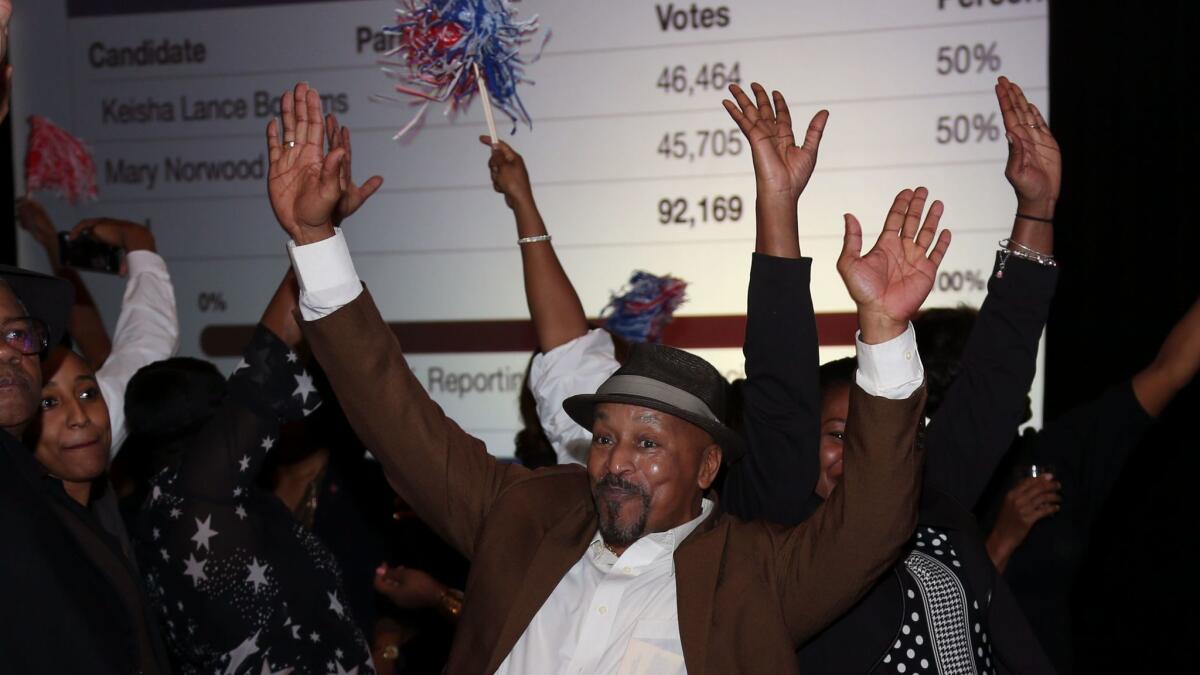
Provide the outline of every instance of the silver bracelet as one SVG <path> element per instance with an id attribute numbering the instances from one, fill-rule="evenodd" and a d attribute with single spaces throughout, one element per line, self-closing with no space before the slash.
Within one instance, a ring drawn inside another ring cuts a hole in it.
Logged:
<path id="1" fill-rule="evenodd" d="M 1024 245 L 1019 242 L 1009 239 L 1003 239 L 998 243 L 1002 248 L 1006 248 L 1010 246 L 1014 246 L 1021 251 L 1038 260 L 1053 260 L 1053 256 L 1045 254 Z"/>
<path id="2" fill-rule="evenodd" d="M 516 241 L 520 245 L 534 243 L 551 240 L 551 235 L 547 234 L 539 235 L 520 238 Z"/>
<path id="3" fill-rule="evenodd" d="M 1013 256 L 1049 267 L 1058 267 L 1057 263 L 1051 255 L 1047 255 L 1009 239 L 1003 239 L 999 242 L 1001 257 L 996 276 L 998 278 L 1003 278 L 1006 265 L 1009 257 Z M 1015 246 L 1016 250 L 1008 248 L 1010 245 Z"/>

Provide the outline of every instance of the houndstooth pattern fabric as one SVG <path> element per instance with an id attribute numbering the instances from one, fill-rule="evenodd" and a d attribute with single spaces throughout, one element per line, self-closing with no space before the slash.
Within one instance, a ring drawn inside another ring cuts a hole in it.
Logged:
<path id="1" fill-rule="evenodd" d="M 957 576 L 942 563 L 931 556 L 919 551 L 912 551 L 905 560 L 905 567 L 916 581 L 927 609 L 933 651 L 939 672 L 945 675 L 973 675 L 977 673 L 967 612 L 968 606 L 965 592 Z"/>
<path id="2" fill-rule="evenodd" d="M 901 587 L 903 607 L 902 621 L 894 642 L 871 672 L 907 675 L 934 673 L 941 675 L 995 675 L 992 648 L 986 628 L 986 598 L 983 609 L 962 572 L 962 565 L 948 533 L 942 529 L 920 526 L 910 542 L 907 556 L 897 568 L 897 577 Z"/>

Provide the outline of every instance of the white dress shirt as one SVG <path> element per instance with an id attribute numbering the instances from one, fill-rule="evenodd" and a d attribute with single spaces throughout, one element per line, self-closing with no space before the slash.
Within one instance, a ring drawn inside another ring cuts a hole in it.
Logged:
<path id="1" fill-rule="evenodd" d="M 686 674 L 679 632 L 673 557 L 675 550 L 713 510 L 714 502 L 704 499 L 699 517 L 670 530 L 646 535 L 630 546 L 619 558 L 607 549 L 598 531 L 581 559 L 572 566 L 543 604 L 498 670 L 496 675 L 556 673 L 574 675 L 595 673 L 665 675 Z"/>
<path id="2" fill-rule="evenodd" d="M 645 535 L 617 557 L 604 546 L 598 531 L 581 559 L 566 573 L 532 619 L 497 671 L 500 675 L 601 673 L 617 675 L 669 675 L 686 673 L 679 630 L 673 555 L 676 549 L 713 510 L 712 502 L 704 499 L 700 516 L 671 530 Z M 590 439 L 591 434 L 561 413 L 561 400 L 574 393 L 593 392 L 617 366 L 611 350 L 611 341 L 593 331 L 534 360 L 530 383 L 540 382 L 542 391 L 534 390 L 544 427 L 570 442 L 570 437 Z M 333 237 L 309 246 L 288 246 L 300 285 L 300 309 L 305 320 L 312 321 L 328 315 L 355 299 L 362 290 L 341 231 Z M 859 370 L 856 381 L 868 393 L 895 399 L 906 398 L 921 385 L 924 375 L 911 324 L 905 333 L 889 342 L 871 346 L 858 341 Z M 576 389 L 563 388 L 553 381 L 561 376 Z M 566 423 L 549 413 L 551 404 Z M 588 373 L 587 377 L 572 377 L 582 371 Z"/>
<path id="3" fill-rule="evenodd" d="M 144 366 L 173 356 L 178 348 L 180 333 L 174 289 L 164 260 L 154 251 L 130 251 L 126 256 L 128 275 L 120 312 L 113 336 L 111 353 L 96 374 L 97 382 L 108 408 L 112 438 L 111 457 L 116 455 L 127 435 L 124 405 L 126 386 L 135 373 Z"/>

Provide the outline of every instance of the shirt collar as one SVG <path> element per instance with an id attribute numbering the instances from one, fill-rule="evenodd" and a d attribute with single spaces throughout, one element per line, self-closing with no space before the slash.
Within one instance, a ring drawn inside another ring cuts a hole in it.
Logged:
<path id="1" fill-rule="evenodd" d="M 619 557 L 605 546 L 600 531 L 596 532 L 585 556 L 600 570 L 607 573 L 619 566 L 624 573 L 635 575 L 662 561 L 673 561 L 674 552 L 678 547 L 714 510 L 714 502 L 703 497 L 701 512 L 696 518 L 669 530 L 647 534 L 635 542 Z"/>

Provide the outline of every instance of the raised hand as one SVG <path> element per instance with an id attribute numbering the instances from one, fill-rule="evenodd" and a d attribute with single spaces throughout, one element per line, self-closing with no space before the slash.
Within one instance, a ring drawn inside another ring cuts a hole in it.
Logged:
<path id="1" fill-rule="evenodd" d="M 349 128 L 341 127 L 333 113 L 325 116 L 325 127 L 328 149 L 331 154 L 337 149 L 344 149 L 345 157 L 340 166 L 338 180 L 342 194 L 332 215 L 333 224 L 337 226 L 356 211 L 373 194 L 383 185 L 383 178 L 377 175 L 370 178 L 361 185 L 355 185 L 352 176 L 352 148 Z"/>
<path id="2" fill-rule="evenodd" d="M 951 232 L 945 229 L 935 237 L 943 208 L 941 201 L 934 201 L 923 223 L 921 217 L 928 194 L 927 188 L 919 187 L 914 191 L 906 189 L 898 194 L 886 217 L 883 230 L 874 246 L 865 256 L 861 254 L 863 229 L 853 214 L 845 214 L 845 233 L 842 251 L 837 262 L 837 268 L 858 309 L 863 341 L 869 344 L 884 342 L 903 333 L 909 321 L 916 313 L 932 289 L 938 268 L 950 244 Z"/>
<path id="3" fill-rule="evenodd" d="M 504 195 L 506 204 L 512 209 L 533 205 L 533 196 L 529 176 L 522 157 L 504 141 L 498 141 L 493 145 L 490 136 L 479 136 L 480 142 L 492 148 L 488 166 L 494 190 Z"/>
<path id="4" fill-rule="evenodd" d="M 751 87 L 756 99 L 754 103 L 736 83 L 728 88 L 736 101 L 724 100 L 723 105 L 750 143 L 760 198 L 775 195 L 787 198 L 794 204 L 805 188 L 815 168 L 820 141 L 828 118 L 828 113 L 825 109 L 816 113 L 808 125 L 802 145 L 797 146 L 792 126 L 790 111 L 782 94 L 777 91 L 771 92 L 775 108 L 761 84 L 753 83 Z"/>
<path id="5" fill-rule="evenodd" d="M 279 134 L 279 121 L 274 119 L 267 125 L 268 159 L 268 193 L 273 210 L 281 226 L 298 245 L 319 241 L 333 235 L 333 214 L 342 197 L 341 181 L 342 165 L 347 149 L 339 147 L 326 154 L 319 93 L 300 82 L 294 90 L 284 93 L 281 99 L 282 139 Z"/>
<path id="6" fill-rule="evenodd" d="M 1037 107 L 1029 103 L 1019 86 L 1001 76 L 995 88 L 1009 142 L 1009 152 L 1005 175 L 1016 192 L 1019 212 L 1039 218 L 1051 219 L 1060 191 L 1062 170 L 1060 149 L 1047 124 Z"/>

